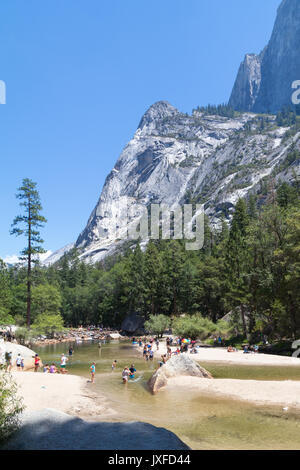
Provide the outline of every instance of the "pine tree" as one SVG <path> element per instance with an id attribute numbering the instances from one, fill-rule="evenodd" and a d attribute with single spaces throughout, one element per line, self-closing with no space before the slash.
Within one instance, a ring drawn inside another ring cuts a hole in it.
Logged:
<path id="1" fill-rule="evenodd" d="M 247 329 L 245 315 L 245 305 L 248 299 L 248 294 L 246 277 L 248 262 L 247 256 L 248 254 L 245 243 L 249 221 L 245 200 L 239 199 L 237 203 L 233 217 L 229 235 L 229 239 L 227 244 L 226 261 L 228 272 L 228 278 L 230 285 L 228 296 L 234 307 L 240 307 L 244 334 L 247 335 Z"/>
<path id="2" fill-rule="evenodd" d="M 39 194 L 36 188 L 38 184 L 27 178 L 22 181 L 22 185 L 18 190 L 16 197 L 21 201 L 20 206 L 24 208 L 24 214 L 16 216 L 12 224 L 12 229 L 10 233 L 16 235 L 16 236 L 25 235 L 27 240 L 27 245 L 21 253 L 20 261 L 26 261 L 27 267 L 27 327 L 30 328 L 31 316 L 31 298 L 32 276 L 32 264 L 37 262 L 36 255 L 45 253 L 45 251 L 42 247 L 43 241 L 40 237 L 40 233 L 38 229 L 46 223 L 46 219 L 41 214 L 42 208 Z"/>

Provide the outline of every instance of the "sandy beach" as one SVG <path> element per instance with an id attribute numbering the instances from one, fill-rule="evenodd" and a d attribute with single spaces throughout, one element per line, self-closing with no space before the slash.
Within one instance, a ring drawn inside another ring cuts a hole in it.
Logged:
<path id="1" fill-rule="evenodd" d="M 200 347 L 197 354 L 192 354 L 191 357 L 198 362 L 213 362 L 244 365 L 250 365 L 289 366 L 296 366 L 300 367 L 300 358 L 258 353 L 254 353 L 244 354 L 243 351 L 238 351 L 229 353 L 226 348 L 210 348 Z M 164 340 L 160 343 L 159 350 L 156 352 L 156 346 L 153 347 L 155 357 L 158 358 L 167 353 L 167 348 Z M 176 351 L 176 347 L 171 347 L 172 352 Z M 141 352 L 142 354 L 142 348 L 138 347 Z"/>
<path id="2" fill-rule="evenodd" d="M 73 415 L 88 419 L 94 418 L 98 415 L 110 416 L 116 414 L 108 405 L 105 397 L 95 393 L 85 378 L 74 375 L 49 374 L 29 372 L 12 372 L 13 378 L 19 387 L 19 396 L 23 397 L 23 400 L 26 407 L 26 411 L 34 411 L 46 408 L 51 408 Z"/>
<path id="3" fill-rule="evenodd" d="M 174 389 L 183 388 L 188 391 L 197 390 L 200 394 L 211 395 L 213 394 L 217 396 L 230 398 L 252 402 L 256 404 L 275 405 L 296 407 L 300 407 L 300 382 L 294 381 L 267 381 L 247 380 L 225 379 L 204 379 L 197 377 L 183 377 L 169 378 L 167 389 Z"/>

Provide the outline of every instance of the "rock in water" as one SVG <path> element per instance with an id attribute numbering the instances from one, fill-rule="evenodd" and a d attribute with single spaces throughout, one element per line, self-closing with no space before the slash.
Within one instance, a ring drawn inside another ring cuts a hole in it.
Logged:
<path id="1" fill-rule="evenodd" d="M 174 356 L 170 359 L 161 367 L 156 371 L 148 382 L 148 385 L 153 393 L 157 392 L 163 387 L 167 385 L 168 378 L 180 376 L 195 376 L 204 378 L 209 379 L 213 378 L 211 374 L 192 359 L 186 354 L 182 354 L 178 356 Z"/>
<path id="2" fill-rule="evenodd" d="M 9 441 L 2 445 L 1 450 L 160 450 L 187 450 L 190 448 L 172 432 L 146 423 L 138 422 L 119 423 L 89 422 L 83 420 L 52 409 L 43 409 L 43 410 L 27 413 L 22 416 L 21 428 L 13 435 Z"/>

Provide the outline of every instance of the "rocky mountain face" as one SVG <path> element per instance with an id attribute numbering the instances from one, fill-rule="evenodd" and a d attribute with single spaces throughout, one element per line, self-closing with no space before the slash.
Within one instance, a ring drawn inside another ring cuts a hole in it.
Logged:
<path id="1" fill-rule="evenodd" d="M 255 104 L 260 89 L 261 81 L 261 55 L 247 54 L 244 60 L 241 64 L 238 73 L 230 99 L 230 105 L 233 109 L 246 111 L 250 111 Z"/>
<path id="2" fill-rule="evenodd" d="M 291 97 L 293 92 L 292 87 L 293 82 L 300 79 L 300 4 L 299 0 L 283 0 L 279 7 L 276 20 L 270 41 L 262 53 L 258 55 L 252 54 L 247 54 L 245 60 L 241 65 L 238 74 L 230 99 L 229 104 L 235 109 L 241 111 L 252 111 L 258 113 L 275 113 L 283 108 L 284 106 L 292 104 Z"/>
<path id="3" fill-rule="evenodd" d="M 289 132 L 289 128 L 277 127 L 274 115 L 265 116 L 263 120 L 253 113 L 235 113 L 235 117 L 225 117 L 194 111 L 192 115 L 183 114 L 167 102 L 163 101 L 153 104 L 144 115 L 136 132 L 121 154 L 115 166 L 106 179 L 100 198 L 93 211 L 84 230 L 79 236 L 75 245 L 81 254 L 81 258 L 89 262 L 95 262 L 114 252 L 123 242 L 116 238 L 116 223 L 120 232 L 127 230 L 127 220 L 121 215 L 127 204 L 140 204 L 147 207 L 152 203 L 165 203 L 171 208 L 177 204 L 192 203 L 205 204 L 205 210 L 213 224 L 218 224 L 222 215 L 230 219 L 233 208 L 238 199 L 250 193 L 259 191 L 264 178 L 271 175 L 282 180 L 291 181 L 294 177 L 294 169 L 299 175 L 299 164 L 288 157 L 294 148 L 300 148 L 300 132 Z M 132 214 L 132 222 L 136 222 L 140 216 L 138 212 Z"/>
<path id="4" fill-rule="evenodd" d="M 257 114 L 280 110 L 282 105 L 290 102 L 292 81 L 300 79 L 300 0 L 284 0 L 280 6 L 270 43 L 259 56 L 248 54 L 240 68 L 229 103 L 238 112 L 213 114 L 210 110 L 196 110 L 190 115 L 182 113 L 166 101 L 160 101 L 151 106 L 142 118 L 136 132 L 121 154 L 115 166 L 106 179 L 102 192 L 85 228 L 79 236 L 75 244 L 81 258 L 87 262 L 96 262 L 111 254 L 123 244 L 122 238 L 127 229 L 127 220 L 125 215 L 128 205 L 133 208 L 129 222 L 134 225 L 140 217 L 140 211 L 135 209 L 136 203 L 146 207 L 154 203 L 164 203 L 170 208 L 187 203 L 203 203 L 212 224 L 218 225 L 223 214 L 230 221 L 234 205 L 240 197 L 245 197 L 252 193 L 262 193 L 266 178 L 271 176 L 276 180 L 291 182 L 300 174 L 300 134 L 296 126 L 292 128 L 278 126 L 274 115 L 266 114 L 262 116 Z M 56 261 L 69 247 L 53 254 L 51 259 L 45 264 Z"/>

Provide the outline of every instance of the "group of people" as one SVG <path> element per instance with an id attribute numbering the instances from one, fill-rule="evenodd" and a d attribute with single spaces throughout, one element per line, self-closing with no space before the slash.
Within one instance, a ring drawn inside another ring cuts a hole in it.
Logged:
<path id="1" fill-rule="evenodd" d="M 5 370 L 6 372 L 10 372 L 12 368 L 13 365 L 12 360 L 12 351 L 8 352 L 5 352 Z M 24 359 L 21 355 L 20 352 L 17 356 L 16 361 L 16 366 L 18 371 L 24 371 L 25 365 Z"/>
<path id="2" fill-rule="evenodd" d="M 136 368 L 135 367 L 132 363 L 130 367 L 125 367 L 122 372 L 122 379 L 124 384 L 127 384 L 129 379 L 134 379 L 135 377 Z"/>
<path id="3" fill-rule="evenodd" d="M 55 364 L 56 363 L 47 364 L 43 365 L 43 372 L 46 373 L 59 373 L 64 374 L 68 372 L 66 368 L 67 360 L 68 362 L 68 358 L 64 353 L 61 355 L 60 362 L 60 366 L 58 369 Z M 37 353 L 34 357 L 33 355 L 34 363 L 34 371 L 37 372 L 41 366 L 41 360 Z M 73 354 L 73 350 L 72 352 L 71 356 Z"/>

